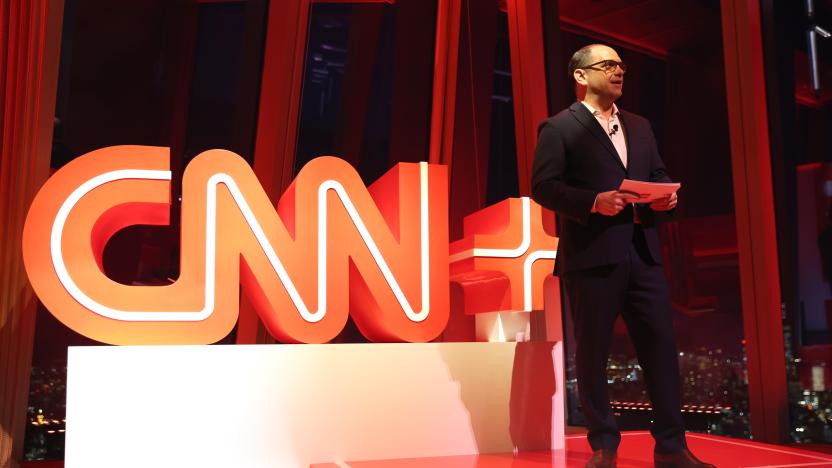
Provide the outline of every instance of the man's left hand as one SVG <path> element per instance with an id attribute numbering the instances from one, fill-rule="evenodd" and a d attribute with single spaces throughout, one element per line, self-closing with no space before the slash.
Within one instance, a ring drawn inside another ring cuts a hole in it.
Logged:
<path id="1" fill-rule="evenodd" d="M 677 206 L 678 197 L 676 191 L 668 196 L 655 200 L 650 204 L 651 209 L 655 211 L 668 211 L 673 209 Z"/>

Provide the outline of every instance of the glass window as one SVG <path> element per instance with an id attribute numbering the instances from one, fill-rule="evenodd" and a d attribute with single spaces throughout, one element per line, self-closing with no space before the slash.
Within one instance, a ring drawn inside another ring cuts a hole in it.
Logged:
<path id="1" fill-rule="evenodd" d="M 515 120 L 512 81 L 511 58 L 508 25 L 508 14 L 501 8 L 497 13 L 496 38 L 493 72 L 493 92 L 491 96 L 491 112 L 490 141 L 488 159 L 488 176 L 486 206 L 499 202 L 507 198 L 519 196 L 517 152 L 515 129 Z"/>
<path id="2" fill-rule="evenodd" d="M 65 6 L 51 166 L 54 171 L 79 155 L 105 146 L 131 144 L 171 147 L 171 164 L 176 182 L 189 159 L 207 148 L 227 148 L 251 160 L 257 107 L 265 16 L 265 1 L 191 2 L 131 2 L 115 4 L 104 0 L 66 0 Z M 67 346 L 98 344 L 66 328 L 41 305 L 37 313 L 24 454 L 26 460 L 63 459 L 65 418 Z M 171 225 L 164 227 L 132 226 L 116 233 L 104 249 L 103 266 L 108 277 L 125 284 L 163 285 L 178 278 L 179 260 L 178 196 L 179 184 L 174 182 Z M 234 343 L 233 333 L 223 341 Z M 114 414 L 114 427 L 121 423 Z"/>
<path id="3" fill-rule="evenodd" d="M 331 155 L 345 159 L 358 169 L 365 183 L 372 183 L 398 162 L 414 162 L 428 159 L 431 112 L 436 13 L 436 1 L 403 0 L 395 2 L 313 3 L 310 10 L 295 164 L 295 173 L 316 156 Z"/>
<path id="4" fill-rule="evenodd" d="M 313 3 L 310 8 L 294 170 L 296 174 L 307 162 L 319 156 L 330 155 L 345 159 L 357 169 L 364 183 L 369 185 L 399 162 L 428 161 L 429 153 L 436 15 L 436 1 L 404 0 L 395 2 Z M 345 328 L 332 342 L 366 342 L 365 338 L 350 317 Z"/>
<path id="5" fill-rule="evenodd" d="M 682 400 L 686 427 L 690 430 L 739 437 L 750 437 L 747 386 L 737 243 L 721 37 L 720 3 L 688 0 L 673 3 L 622 1 L 612 5 L 571 0 L 543 1 L 551 115 L 575 102 L 574 83 L 567 75 L 567 65 L 572 53 L 584 45 L 601 42 L 613 46 L 628 66 L 622 98 L 616 103 L 623 109 L 642 115 L 651 122 L 663 160 L 671 177 L 682 183 L 677 210 L 660 225 L 664 269 L 670 288 L 683 391 Z M 649 429 L 651 414 L 643 374 L 620 316 L 611 342 L 608 372 L 610 399 L 621 429 Z M 570 424 L 584 424 L 578 405 L 573 336 L 567 336 L 568 411 Z M 568 331 L 572 329 L 570 312 L 563 310 Z"/>
<path id="6" fill-rule="evenodd" d="M 790 437 L 793 442 L 805 444 L 832 443 L 832 143 L 829 130 L 832 123 L 832 53 L 827 40 L 815 32 L 816 51 L 809 47 L 809 31 L 816 26 L 832 31 L 832 6 L 827 2 L 762 2 L 765 58 L 773 177 L 784 317 L 783 326 L 789 395 Z M 808 16 L 806 3 L 814 3 L 813 17 Z M 812 76 L 816 72 L 819 81 L 813 83 Z"/>

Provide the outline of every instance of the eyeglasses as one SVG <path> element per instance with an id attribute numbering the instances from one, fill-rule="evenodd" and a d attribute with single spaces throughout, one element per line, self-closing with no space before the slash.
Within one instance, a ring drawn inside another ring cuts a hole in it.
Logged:
<path id="1" fill-rule="evenodd" d="M 622 62 L 617 61 L 613 60 L 604 60 L 579 68 L 584 69 L 591 69 L 608 73 L 614 72 L 616 67 L 620 68 L 622 72 L 626 72 L 627 68 L 626 64 Z"/>

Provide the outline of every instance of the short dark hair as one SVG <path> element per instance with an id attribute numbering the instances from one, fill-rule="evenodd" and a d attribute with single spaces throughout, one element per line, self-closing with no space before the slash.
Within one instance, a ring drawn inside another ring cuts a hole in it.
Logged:
<path id="1" fill-rule="evenodd" d="M 590 56 L 594 47 L 601 45 L 602 44 L 591 44 L 581 48 L 574 53 L 571 58 L 568 65 L 568 72 L 570 77 L 573 77 L 575 70 L 585 66 L 589 56 Z"/>

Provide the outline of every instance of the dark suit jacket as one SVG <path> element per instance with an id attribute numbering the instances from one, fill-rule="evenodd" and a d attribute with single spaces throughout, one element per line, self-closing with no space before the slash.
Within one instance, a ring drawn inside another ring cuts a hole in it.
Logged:
<path id="1" fill-rule="evenodd" d="M 670 182 L 659 154 L 650 124 L 645 118 L 619 109 L 628 152 L 628 167 L 625 168 L 609 137 L 595 118 L 582 103 L 577 102 L 540 125 L 532 178 L 532 195 L 535 201 L 559 214 L 559 244 L 555 275 L 619 262 L 626 259 L 633 237 L 633 213 L 629 208 L 612 217 L 590 213 L 597 193 L 618 189 L 624 178 L 656 182 Z M 655 213 L 646 205 L 636 205 L 643 224 L 645 239 L 653 261 L 658 264 L 662 261 L 655 224 Z"/>

